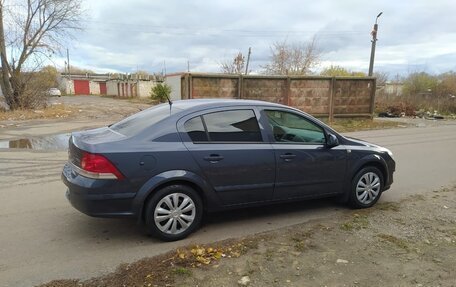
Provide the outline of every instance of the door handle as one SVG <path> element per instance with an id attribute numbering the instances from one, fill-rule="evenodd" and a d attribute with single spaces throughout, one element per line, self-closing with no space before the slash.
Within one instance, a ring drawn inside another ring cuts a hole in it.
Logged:
<path id="1" fill-rule="evenodd" d="M 295 158 L 297 156 L 294 154 L 290 153 L 287 153 L 280 155 L 280 158 L 284 159 L 287 163 L 288 162 Z"/>
<path id="2" fill-rule="evenodd" d="M 203 159 L 212 163 L 215 163 L 224 159 L 224 157 L 220 155 L 216 154 L 212 154 L 208 156 L 203 157 L 205 158 Z"/>

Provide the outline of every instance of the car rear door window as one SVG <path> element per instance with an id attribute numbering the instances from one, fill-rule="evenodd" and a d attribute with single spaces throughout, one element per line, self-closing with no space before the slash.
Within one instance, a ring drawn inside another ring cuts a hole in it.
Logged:
<path id="1" fill-rule="evenodd" d="M 202 117 L 198 116 L 191 119 L 186 122 L 185 122 L 184 126 L 187 133 L 193 142 L 207 142 L 208 140 L 207 134 L 202 121 Z"/>
<path id="2" fill-rule="evenodd" d="M 259 126 L 255 114 L 253 110 L 232 110 L 228 111 L 216 112 L 203 115 L 204 122 L 206 126 L 210 142 L 261 142 L 262 138 Z"/>
<path id="3" fill-rule="evenodd" d="M 276 142 L 291 143 L 297 142 L 307 144 L 325 144 L 325 135 L 322 128 L 301 116 L 288 112 L 276 110 L 267 110 L 265 111 L 272 129 L 274 138 Z"/>

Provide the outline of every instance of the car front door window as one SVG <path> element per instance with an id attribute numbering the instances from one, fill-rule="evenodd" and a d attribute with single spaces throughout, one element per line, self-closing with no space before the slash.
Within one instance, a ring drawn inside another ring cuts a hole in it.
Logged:
<path id="1" fill-rule="evenodd" d="M 325 144 L 325 135 L 323 131 L 320 127 L 300 116 L 289 112 L 273 110 L 265 110 L 266 114 L 273 133 L 274 138 L 276 142 L 291 143 L 318 144 Z"/>

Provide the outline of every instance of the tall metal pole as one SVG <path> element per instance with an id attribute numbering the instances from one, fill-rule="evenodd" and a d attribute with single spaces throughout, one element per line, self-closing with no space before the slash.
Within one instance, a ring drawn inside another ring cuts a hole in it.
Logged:
<path id="1" fill-rule="evenodd" d="M 67 63 L 68 73 L 70 77 L 70 61 L 69 54 L 69 50 L 68 47 L 66 53 L 67 51 Z"/>
<path id="2" fill-rule="evenodd" d="M 373 74 L 373 70 L 375 54 L 376 44 L 377 40 L 378 24 L 378 18 L 384 13 L 382 12 L 377 15 L 376 20 L 373 29 L 374 30 L 370 33 L 372 34 L 372 38 L 371 43 L 372 41 L 371 52 L 369 68 L 368 76 L 372 76 Z"/>
<path id="3" fill-rule="evenodd" d="M 248 73 L 248 68 L 250 59 L 251 51 L 251 47 L 249 47 L 248 55 L 246 64 L 245 75 L 249 74 Z"/>
<path id="4" fill-rule="evenodd" d="M 71 96 L 72 92 L 71 84 L 72 82 L 71 77 L 70 60 L 69 54 L 69 50 L 67 47 L 67 57 L 68 73 L 68 79 L 70 84 L 69 87 L 69 93 Z"/>

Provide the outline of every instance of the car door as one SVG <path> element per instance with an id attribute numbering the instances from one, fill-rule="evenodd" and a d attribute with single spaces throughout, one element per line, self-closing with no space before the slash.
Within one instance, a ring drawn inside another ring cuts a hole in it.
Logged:
<path id="1" fill-rule="evenodd" d="M 273 199 L 281 199 L 302 198 L 336 193 L 342 191 L 342 185 L 345 177 L 346 157 L 346 149 L 342 146 L 338 146 L 330 148 L 326 147 L 326 133 L 323 128 L 303 115 L 291 110 L 282 109 L 266 109 L 262 111 L 268 121 L 271 134 L 270 138 L 274 150 L 277 166 L 276 180 Z"/>
<path id="2" fill-rule="evenodd" d="M 183 118 L 180 122 L 184 143 L 201 169 L 207 180 L 225 205 L 231 205 L 265 201 L 271 200 L 275 178 L 275 156 L 271 145 L 263 139 L 267 137 L 261 132 L 254 108 L 236 108 L 227 110 L 223 109 L 214 110 Z"/>

